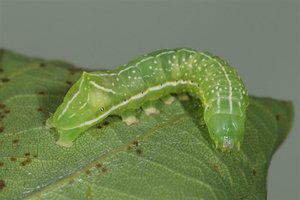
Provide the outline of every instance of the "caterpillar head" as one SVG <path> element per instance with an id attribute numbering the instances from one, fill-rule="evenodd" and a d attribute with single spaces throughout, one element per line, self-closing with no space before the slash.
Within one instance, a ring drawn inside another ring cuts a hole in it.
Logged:
<path id="1" fill-rule="evenodd" d="M 245 122 L 245 117 L 243 116 L 229 114 L 223 113 L 216 113 L 212 115 L 206 120 L 205 119 L 209 132 L 210 136 L 214 141 L 216 145 L 216 147 L 221 149 L 223 151 L 230 151 L 236 146 L 239 150 L 241 142 L 243 141 Z"/>
<path id="2" fill-rule="evenodd" d="M 80 79 L 73 85 L 67 93 L 61 105 L 57 109 L 53 115 L 47 120 L 47 125 L 54 128 L 58 131 L 59 135 L 59 139 L 56 144 L 67 147 L 71 146 L 74 140 L 80 136 L 80 134 L 99 121 L 94 119 L 100 116 L 104 116 L 105 111 L 110 103 L 110 102 L 106 94 L 100 90 L 99 90 L 90 84 L 90 79 L 89 74 L 84 72 Z"/>

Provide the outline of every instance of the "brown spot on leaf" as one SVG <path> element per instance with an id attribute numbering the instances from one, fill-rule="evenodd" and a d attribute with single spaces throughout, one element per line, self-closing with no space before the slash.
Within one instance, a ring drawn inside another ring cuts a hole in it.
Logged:
<path id="1" fill-rule="evenodd" d="M 0 109 L 3 109 L 7 106 L 5 104 L 1 103 L 0 104 Z"/>
<path id="2" fill-rule="evenodd" d="M 107 168 L 103 166 L 101 169 L 103 173 L 107 172 L 109 170 Z"/>
<path id="3" fill-rule="evenodd" d="M 42 64 L 41 62 L 39 66 L 43 68 L 45 68 L 47 66 L 43 61 Z"/>
<path id="4" fill-rule="evenodd" d="M 44 110 L 43 109 L 39 107 L 39 108 L 36 110 L 40 112 Z"/>
<path id="5" fill-rule="evenodd" d="M 26 152 L 28 153 L 24 153 L 25 158 L 26 157 L 29 157 L 30 155 L 30 153 Z"/>
<path id="6" fill-rule="evenodd" d="M 8 114 L 9 112 L 10 114 L 10 110 L 6 109 L 5 108 L 4 113 Z"/>
<path id="7" fill-rule="evenodd" d="M 11 157 L 10 160 L 14 162 L 18 159 L 15 157 Z"/>
<path id="8" fill-rule="evenodd" d="M 5 181 L 1 179 L 0 182 L 0 190 L 1 190 L 5 187 L 6 187 Z"/>
<path id="9" fill-rule="evenodd" d="M 129 151 L 133 148 L 129 145 L 127 147 L 128 152 Z"/>
<path id="10" fill-rule="evenodd" d="M 252 175 L 255 176 L 256 176 L 256 169 L 254 167 L 252 170 Z"/>
<path id="11" fill-rule="evenodd" d="M 20 141 L 18 139 L 14 139 L 13 141 L 12 139 L 12 144 L 16 144 Z"/>
<path id="12" fill-rule="evenodd" d="M 20 163 L 21 166 L 25 166 L 31 163 L 32 159 L 31 158 L 27 158 L 21 162 Z"/>
<path id="13" fill-rule="evenodd" d="M 104 121 L 103 124 L 104 126 L 109 125 L 109 122 L 108 121 Z"/>
<path id="14" fill-rule="evenodd" d="M 70 75 L 74 75 L 76 72 L 81 71 L 75 68 L 69 68 L 68 70 Z"/>
<path id="15" fill-rule="evenodd" d="M 97 129 L 101 129 L 103 127 L 101 125 L 97 125 L 96 127 Z"/>
<path id="16" fill-rule="evenodd" d="M 0 80 L 4 83 L 5 82 L 9 82 L 11 80 L 7 78 L 3 78 Z"/>
<path id="17" fill-rule="evenodd" d="M 4 127 L 0 127 L 0 132 L 1 134 L 4 130 Z"/>
<path id="18" fill-rule="evenodd" d="M 33 158 L 37 158 L 38 156 L 39 155 L 35 154 L 34 153 Z"/>
<path id="19" fill-rule="evenodd" d="M 214 165 L 213 163 L 213 169 L 215 172 L 219 172 L 220 170 L 220 166 L 219 165 L 215 163 Z"/>
<path id="20" fill-rule="evenodd" d="M 139 148 L 137 149 L 136 150 L 137 155 L 141 155 L 143 153 L 142 149 Z"/>
<path id="21" fill-rule="evenodd" d="M 98 163 L 94 166 L 99 169 L 100 168 L 104 165 L 102 163 Z"/>
<path id="22" fill-rule="evenodd" d="M 91 173 L 90 170 L 86 170 L 85 172 L 87 175 Z"/>
<path id="23" fill-rule="evenodd" d="M 0 162 L 0 167 L 3 167 L 4 165 L 4 163 L 2 162 Z"/>
<path id="24" fill-rule="evenodd" d="M 134 140 L 132 143 L 133 145 L 138 146 L 139 144 L 137 140 Z"/>

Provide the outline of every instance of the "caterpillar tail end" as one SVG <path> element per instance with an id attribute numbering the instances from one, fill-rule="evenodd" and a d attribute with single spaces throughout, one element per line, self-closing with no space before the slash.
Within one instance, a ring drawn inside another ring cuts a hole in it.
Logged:
<path id="1" fill-rule="evenodd" d="M 215 143 L 215 147 L 221 151 L 225 153 L 230 152 L 236 148 L 238 152 L 239 150 L 240 152 L 240 144 L 241 144 L 240 142 L 236 142 L 231 138 L 227 136 L 224 136 L 222 140 L 217 140 Z"/>

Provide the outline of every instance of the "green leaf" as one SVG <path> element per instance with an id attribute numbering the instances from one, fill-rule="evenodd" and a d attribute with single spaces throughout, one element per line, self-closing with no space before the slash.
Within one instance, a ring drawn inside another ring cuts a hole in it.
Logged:
<path id="1" fill-rule="evenodd" d="M 267 170 L 273 153 L 285 139 L 293 119 L 293 108 L 290 102 L 282 101 L 266 98 L 251 97 L 251 104 L 247 112 L 246 135 L 240 151 L 234 151 L 229 154 L 222 153 L 214 147 L 203 121 L 202 108 L 199 101 L 195 99 L 188 101 L 177 101 L 171 105 L 165 105 L 160 102 L 161 114 L 156 116 L 146 116 L 143 112 L 139 112 L 140 124 L 133 126 L 128 126 L 115 116 L 110 117 L 99 125 L 92 128 L 80 137 L 71 148 L 64 148 L 56 145 L 57 133 L 45 127 L 45 121 L 61 102 L 65 93 L 73 82 L 79 78 L 81 72 L 74 69 L 72 65 L 60 62 L 29 58 L 2 49 L 0 53 L 0 193 L 0 199 L 18 199 L 26 197 L 30 199 L 223 199 L 264 199 L 266 195 L 266 182 Z"/>

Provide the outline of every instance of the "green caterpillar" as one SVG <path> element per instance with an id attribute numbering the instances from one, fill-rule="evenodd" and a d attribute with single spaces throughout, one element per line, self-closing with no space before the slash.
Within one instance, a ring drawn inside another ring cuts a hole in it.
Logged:
<path id="1" fill-rule="evenodd" d="M 176 49 L 169 49 L 159 50 L 140 57 L 131 61 L 127 64 L 110 71 L 103 71 L 88 73 L 84 71 L 81 77 L 70 89 L 64 98 L 63 103 L 59 106 L 54 114 L 48 119 L 47 123 L 58 130 L 59 134 L 59 139 L 57 143 L 62 146 L 71 146 L 74 140 L 79 137 L 82 132 L 102 121 L 110 115 L 121 115 L 123 119 L 128 125 L 137 122 L 133 110 L 142 107 L 149 114 L 158 112 L 151 102 L 172 93 L 178 93 L 187 92 L 191 95 L 198 98 L 202 101 L 204 109 L 204 120 L 207 126 L 211 138 L 220 149 L 225 151 L 230 150 L 235 146 L 239 149 L 244 136 L 246 112 L 246 109 L 249 103 L 248 96 L 242 81 L 235 71 L 229 64 L 218 57 L 206 52 L 198 52 L 192 49 L 180 48 Z"/>

